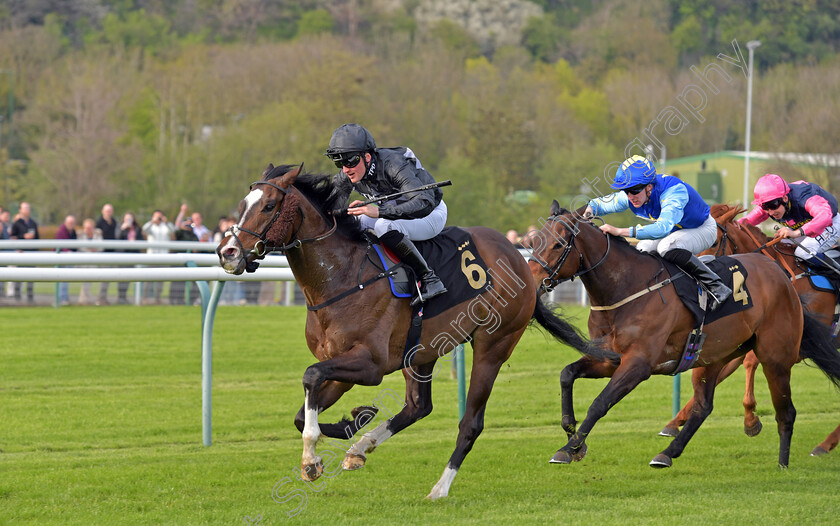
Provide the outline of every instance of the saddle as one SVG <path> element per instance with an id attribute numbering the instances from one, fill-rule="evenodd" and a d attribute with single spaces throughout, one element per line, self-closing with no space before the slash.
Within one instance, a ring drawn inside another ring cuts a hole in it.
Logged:
<path id="1" fill-rule="evenodd" d="M 456 305 L 474 298 L 492 286 L 492 281 L 487 266 L 478 252 L 470 234 L 459 227 L 447 227 L 437 236 L 429 240 L 413 242 L 419 251 L 447 288 L 447 293 L 427 301 L 423 306 L 423 318 L 430 318 L 438 315 Z M 367 230 L 366 235 L 371 243 L 369 257 L 383 271 L 393 270 L 394 274 L 389 279 L 392 294 L 399 298 L 410 298 L 418 287 L 417 280 L 410 268 L 399 261 L 396 255 L 380 244 L 378 239 L 373 232 Z M 476 281 L 475 276 L 482 273 L 486 278 L 482 281 Z"/>

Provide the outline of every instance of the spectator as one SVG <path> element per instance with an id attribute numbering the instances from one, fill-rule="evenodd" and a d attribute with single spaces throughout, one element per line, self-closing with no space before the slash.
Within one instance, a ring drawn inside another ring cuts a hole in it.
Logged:
<path id="1" fill-rule="evenodd" d="M 118 233 L 118 224 L 114 217 L 114 210 L 112 204 L 105 204 L 102 209 L 102 213 L 94 225 L 101 231 L 103 240 L 113 240 L 117 239 Z M 99 297 L 96 305 L 108 305 L 107 293 L 109 285 L 109 282 L 102 282 L 100 286 Z M 106 249 L 105 252 L 114 252 L 114 249 Z"/>
<path id="2" fill-rule="evenodd" d="M 9 211 L 0 206 L 0 240 L 6 240 L 10 238 L 10 215 Z M 6 284 L 5 282 L 0 282 L 0 297 L 4 297 L 7 292 L 3 289 Z M 9 282 L 8 292 L 13 293 L 13 287 L 12 282 Z"/>
<path id="3" fill-rule="evenodd" d="M 506 237 L 511 243 L 515 245 L 519 243 L 519 237 L 518 233 L 515 229 L 511 229 L 506 232 Z"/>
<path id="4" fill-rule="evenodd" d="M 38 224 L 30 217 L 31 209 L 29 202 L 21 202 L 18 215 L 16 220 L 12 226 L 10 233 L 10 238 L 15 239 L 39 239 Z M 34 287 L 32 282 L 27 282 L 27 299 L 30 303 L 34 303 Z M 21 299 L 21 293 L 22 283 L 15 283 L 15 299 Z"/>
<path id="5" fill-rule="evenodd" d="M 176 229 L 175 225 L 167 219 L 161 210 L 155 210 L 150 221 L 144 224 L 142 228 L 143 233 L 148 241 L 162 242 L 171 241 L 175 233 Z M 163 282 L 153 282 L 145 283 L 146 289 L 145 302 L 159 304 L 161 300 L 163 286 Z M 146 253 L 153 254 L 164 254 L 170 251 L 164 248 L 148 248 Z"/>
<path id="6" fill-rule="evenodd" d="M 82 232 L 78 235 L 78 239 L 88 241 L 98 241 L 102 240 L 102 234 L 101 230 L 95 227 L 95 222 L 92 218 L 88 218 L 83 221 L 83 227 Z M 78 302 L 82 305 L 88 305 L 93 303 L 93 297 L 91 293 L 91 285 L 89 281 L 82 283 Z M 87 248 L 83 247 L 78 250 L 82 252 L 98 252 L 102 249 L 96 248 Z M 90 268 L 94 268 L 92 265 Z"/>
<path id="7" fill-rule="evenodd" d="M 133 213 L 127 211 L 124 215 L 119 231 L 118 239 L 132 242 L 144 240 L 142 229 L 137 223 Z M 128 282 L 118 282 L 118 304 L 128 304 L 127 293 L 130 283 Z M 124 250 L 124 252 L 138 253 L 141 250 Z"/>
<path id="8" fill-rule="evenodd" d="M 180 223 L 180 227 L 175 233 L 175 239 L 178 241 L 199 241 L 193 229 L 193 222 L 188 218 Z M 170 286 L 170 303 L 181 305 L 185 304 L 184 295 L 185 297 L 185 282 L 172 282 Z M 180 214 L 179 218 L 183 216 Z"/>
<path id="9" fill-rule="evenodd" d="M 75 240 L 77 239 L 76 226 L 76 221 L 74 215 L 68 215 L 58 229 L 55 236 L 55 239 L 59 239 L 66 240 L 70 239 Z M 60 282 L 58 285 L 58 297 L 59 305 L 69 305 L 69 284 L 66 282 Z M 73 249 L 62 249 L 61 252 L 67 253 L 75 250 Z"/>
<path id="10" fill-rule="evenodd" d="M 191 216 L 193 230 L 198 240 L 202 242 L 208 242 L 212 240 L 212 233 L 203 223 L 202 217 L 200 213 L 194 212 Z"/>

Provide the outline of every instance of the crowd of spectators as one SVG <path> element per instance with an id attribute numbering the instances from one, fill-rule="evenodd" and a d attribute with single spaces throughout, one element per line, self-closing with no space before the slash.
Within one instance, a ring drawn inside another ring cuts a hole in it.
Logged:
<path id="1" fill-rule="evenodd" d="M 214 231 L 204 224 L 202 214 L 196 211 L 188 214 L 188 205 L 182 204 L 174 221 L 170 221 L 162 210 L 155 210 L 150 219 L 141 226 L 134 213 L 126 211 L 118 222 L 112 204 L 108 203 L 102 207 L 101 214 L 97 219 L 85 218 L 81 223 L 81 227 L 77 232 L 77 221 L 75 215 L 67 215 L 55 233 L 55 239 L 150 241 L 179 241 L 220 242 L 226 230 L 236 222 L 233 217 L 221 217 Z M 276 282 L 243 282 L 231 281 L 225 283 L 221 304 L 275 303 Z M 32 211 L 29 202 L 22 202 L 13 218 L 10 211 L 0 207 L 0 239 L 40 239 L 39 226 L 31 216 Z M 187 282 L 170 282 L 168 299 L 171 304 L 197 303 L 200 295 L 194 284 Z M 136 303 L 161 304 L 165 287 L 164 282 L 143 282 L 134 287 Z M 78 301 L 80 305 L 110 305 L 108 293 L 110 282 L 100 282 L 97 295 L 92 292 L 90 283 L 81 283 Z M 22 291 L 26 289 L 26 302 L 35 303 L 33 283 L 0 283 L 0 298 L 12 298 L 17 302 L 22 302 Z M 134 284 L 127 282 L 118 282 L 116 303 L 129 304 L 129 292 Z M 71 304 L 69 283 L 58 283 L 58 300 L 62 306 Z M 146 248 L 147 253 L 168 253 L 166 248 Z M 103 250 L 95 248 L 82 248 L 81 251 L 94 252 Z M 120 250 L 120 252 L 140 252 L 142 248 L 135 250 Z"/>

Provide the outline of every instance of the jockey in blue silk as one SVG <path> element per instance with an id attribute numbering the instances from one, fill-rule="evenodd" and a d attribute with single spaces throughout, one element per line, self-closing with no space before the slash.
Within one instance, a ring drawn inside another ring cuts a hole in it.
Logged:
<path id="1" fill-rule="evenodd" d="M 708 206 L 693 187 L 676 177 L 657 173 L 651 162 L 643 156 L 635 155 L 624 161 L 618 169 L 611 187 L 618 191 L 612 194 L 591 200 L 586 209 L 586 213 L 600 216 L 629 209 L 636 215 L 655 222 L 645 225 L 638 224 L 628 228 L 619 228 L 606 223 L 600 227 L 604 233 L 638 239 L 637 249 L 644 252 L 657 252 L 662 258 L 671 262 L 696 279 L 710 296 L 709 310 L 714 310 L 728 298 L 732 292 L 715 273 L 694 255 L 712 246 L 717 238 L 717 226 Z"/>

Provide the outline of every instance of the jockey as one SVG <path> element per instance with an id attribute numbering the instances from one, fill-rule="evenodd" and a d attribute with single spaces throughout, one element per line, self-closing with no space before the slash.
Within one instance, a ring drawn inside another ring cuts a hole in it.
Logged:
<path id="1" fill-rule="evenodd" d="M 840 237 L 840 217 L 836 198 L 818 185 L 802 181 L 797 181 L 789 184 L 777 174 L 766 174 L 757 181 L 754 190 L 754 209 L 738 221 L 757 225 L 770 218 L 783 226 L 776 232 L 775 237 L 789 238 L 800 242 L 800 247 L 796 248 L 795 255 L 801 259 L 806 260 L 833 247 Z"/>
<path id="2" fill-rule="evenodd" d="M 715 273 L 694 255 L 712 246 L 717 237 L 717 226 L 708 206 L 693 187 L 678 178 L 657 173 L 653 165 L 644 156 L 634 155 L 624 161 L 618 169 L 611 187 L 620 191 L 590 201 L 586 209 L 587 214 L 602 215 L 619 212 L 629 209 L 637 216 L 655 220 L 653 224 L 619 228 L 605 223 L 600 228 L 605 233 L 638 239 L 637 249 L 644 252 L 658 252 L 662 258 L 671 262 L 696 279 L 710 295 L 709 310 L 718 308 L 732 292 Z"/>
<path id="3" fill-rule="evenodd" d="M 344 203 L 354 189 L 368 199 L 413 189 L 436 182 L 422 166 L 411 149 L 403 147 L 395 148 L 377 148 L 374 139 L 367 129 L 358 124 L 344 124 L 333 132 L 326 154 L 342 171 L 333 177 L 334 192 L 342 196 Z M 412 307 L 448 291 L 443 283 L 429 266 L 412 241 L 430 240 L 443 230 L 447 217 L 447 208 L 442 199 L 442 190 L 435 188 L 401 196 L 378 206 L 371 204 L 348 209 L 346 213 L 359 217 L 362 227 L 373 229 L 383 245 L 391 250 L 414 271 L 421 281 L 420 295 L 411 301 Z M 357 200 L 350 203 L 351 207 L 362 202 Z"/>

